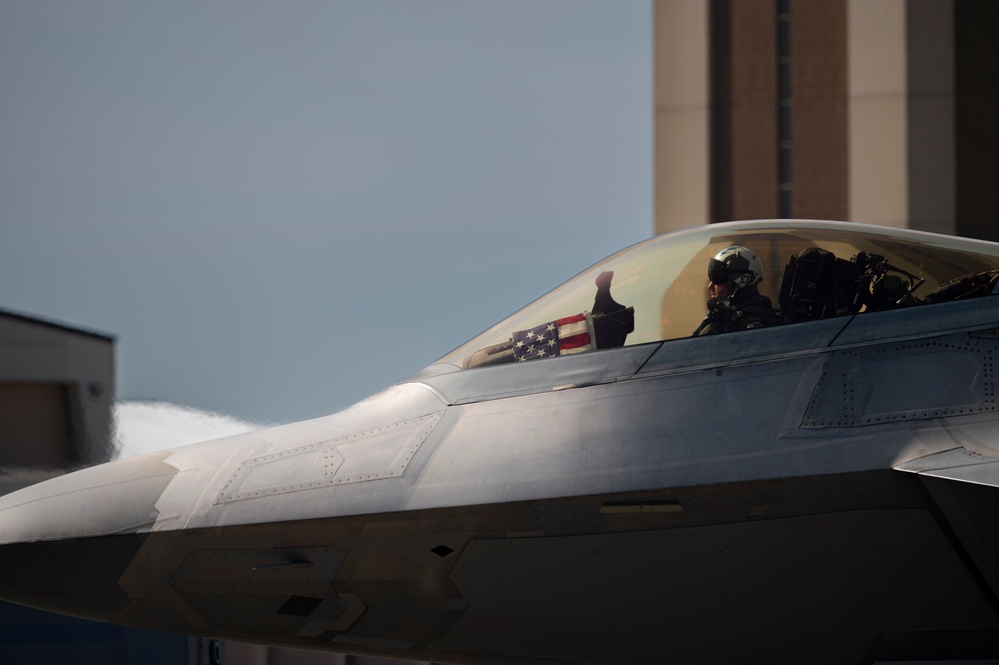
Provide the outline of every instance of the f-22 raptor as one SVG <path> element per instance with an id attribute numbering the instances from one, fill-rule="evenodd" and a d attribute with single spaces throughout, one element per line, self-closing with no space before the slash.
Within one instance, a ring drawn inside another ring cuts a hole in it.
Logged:
<path id="1" fill-rule="evenodd" d="M 653 238 L 604 260 L 399 384 L 331 416 L 121 460 L 58 477 L 0 498 L 0 596 L 25 605 L 119 624 L 276 645 L 454 663 L 627 663 L 662 662 L 845 663 L 997 658 L 999 646 L 999 296 L 999 244 L 912 231 L 834 222 L 775 220 L 718 224 Z M 758 257 L 774 324 L 694 337 L 706 315 L 706 272 L 714 256 L 731 246 L 748 248 Z"/>

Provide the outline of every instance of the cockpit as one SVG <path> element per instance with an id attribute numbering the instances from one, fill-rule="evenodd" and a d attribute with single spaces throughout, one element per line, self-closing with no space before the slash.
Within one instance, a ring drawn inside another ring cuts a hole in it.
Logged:
<path id="1" fill-rule="evenodd" d="M 999 282 L 999 244 L 907 230 L 847 223 L 775 220 L 719 224 L 655 237 L 614 254 L 489 329 L 437 361 L 468 369 L 690 337 L 707 315 L 707 267 L 710 259 L 726 247 L 737 245 L 752 249 L 763 265 L 763 278 L 758 291 L 771 299 L 779 326 L 820 319 L 934 304 L 991 295 Z"/>

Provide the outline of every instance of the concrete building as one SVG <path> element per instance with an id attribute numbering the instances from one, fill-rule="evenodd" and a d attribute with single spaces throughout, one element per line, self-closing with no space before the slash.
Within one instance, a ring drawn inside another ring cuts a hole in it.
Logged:
<path id="1" fill-rule="evenodd" d="M 999 240 L 999 189 L 995 185 L 995 157 L 999 152 L 999 54 L 994 37 L 999 29 L 999 2 L 983 0 L 654 0 L 655 226 L 658 233 L 716 221 L 784 217 L 840 219 Z"/>
<path id="2" fill-rule="evenodd" d="M 7 311 L 0 311 L 0 466 L 0 492 L 5 493 L 70 469 L 108 461 L 113 457 L 112 410 L 114 395 L 114 338 L 109 335 L 79 329 Z"/>

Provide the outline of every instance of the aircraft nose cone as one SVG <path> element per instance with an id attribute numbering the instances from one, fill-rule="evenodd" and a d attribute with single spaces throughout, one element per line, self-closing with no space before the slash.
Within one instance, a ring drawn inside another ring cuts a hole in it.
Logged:
<path id="1" fill-rule="evenodd" d="M 160 452 L 92 467 L 33 485 L 0 498 L 0 544 L 99 536 L 134 532 L 152 524 L 158 515 L 156 503 L 178 470 L 163 461 L 168 453 Z"/>
<path id="2" fill-rule="evenodd" d="M 164 462 L 165 453 L 155 453 L 86 469 L 28 487 L 0 498 L 0 598 L 17 603 L 57 612 L 96 619 L 106 619 L 126 607 L 131 600 L 117 582 L 146 538 L 140 531 L 152 524 L 157 516 L 156 502 L 178 470 Z"/>

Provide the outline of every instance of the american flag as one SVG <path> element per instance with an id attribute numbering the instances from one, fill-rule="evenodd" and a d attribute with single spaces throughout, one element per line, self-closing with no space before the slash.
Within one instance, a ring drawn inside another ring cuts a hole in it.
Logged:
<path id="1" fill-rule="evenodd" d="M 527 330 L 517 331 L 512 334 L 514 355 L 516 361 L 523 361 L 584 352 L 592 348 L 592 338 L 589 318 L 585 313 L 552 321 Z"/>

